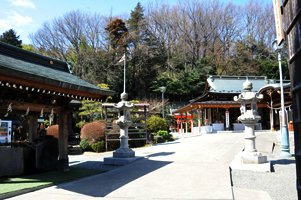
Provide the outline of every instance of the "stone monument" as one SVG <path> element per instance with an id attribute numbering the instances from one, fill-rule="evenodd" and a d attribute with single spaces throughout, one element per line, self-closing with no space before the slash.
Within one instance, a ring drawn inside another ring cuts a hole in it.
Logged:
<path id="1" fill-rule="evenodd" d="M 257 102 L 263 98 L 263 95 L 252 92 L 252 88 L 253 88 L 252 84 L 250 81 L 246 80 L 243 84 L 243 92 L 237 96 L 234 97 L 234 101 L 240 102 L 241 103 L 241 107 L 240 108 L 241 114 L 238 118 L 238 120 L 242 122 L 244 124 L 245 128 L 244 132 L 245 136 L 244 138 L 245 142 L 244 150 L 242 151 L 240 155 L 239 155 L 242 163 L 245 164 L 257 164 L 266 163 L 267 161 L 267 157 L 262 155 L 257 150 L 255 146 L 255 126 L 257 122 L 261 119 L 257 112 Z"/>

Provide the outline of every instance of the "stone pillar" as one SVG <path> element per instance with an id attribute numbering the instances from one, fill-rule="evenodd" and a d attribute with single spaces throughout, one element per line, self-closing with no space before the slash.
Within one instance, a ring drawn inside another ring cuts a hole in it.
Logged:
<path id="1" fill-rule="evenodd" d="M 29 142 L 33 142 L 37 139 L 37 135 L 38 121 L 37 122 L 38 118 L 38 114 L 32 114 L 28 116 L 28 134 L 29 134 L 28 136 Z"/>
<path id="2" fill-rule="evenodd" d="M 229 130 L 230 128 L 230 114 L 228 108 L 226 108 L 225 114 L 225 118 L 226 130 Z"/>
<path id="3" fill-rule="evenodd" d="M 58 116 L 58 121 L 59 129 L 58 140 L 59 156 L 58 161 L 59 163 L 58 168 L 62 170 L 68 170 L 69 166 L 68 151 L 68 136 L 71 131 L 72 131 L 71 122 L 71 115 L 72 111 L 67 108 L 63 108 L 59 111 Z"/>

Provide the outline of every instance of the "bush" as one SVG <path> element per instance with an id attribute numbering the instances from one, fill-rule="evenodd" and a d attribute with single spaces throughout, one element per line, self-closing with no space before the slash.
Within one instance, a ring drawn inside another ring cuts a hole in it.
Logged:
<path id="1" fill-rule="evenodd" d="M 104 121 L 98 120 L 100 121 L 95 121 L 87 123 L 83 126 L 80 133 L 80 137 L 81 139 L 85 139 L 91 144 L 96 142 L 99 141 L 103 140 L 105 136 L 106 122 Z"/>
<path id="2" fill-rule="evenodd" d="M 59 126 L 57 125 L 53 125 L 49 126 L 46 130 L 46 135 L 55 136 L 53 137 L 58 138 Z"/>
<path id="3" fill-rule="evenodd" d="M 91 150 L 91 147 L 87 139 L 82 139 L 80 142 L 80 146 L 84 151 L 88 151 Z"/>
<path id="4" fill-rule="evenodd" d="M 154 140 L 153 140 L 155 144 L 158 143 L 164 143 L 165 141 L 162 136 L 156 135 L 154 136 Z"/>
<path id="5" fill-rule="evenodd" d="M 168 132 L 163 130 L 159 130 L 157 133 L 157 135 L 162 137 L 165 141 L 169 141 L 171 137 L 171 136 Z"/>
<path id="6" fill-rule="evenodd" d="M 98 152 L 103 152 L 105 150 L 104 141 L 102 140 L 103 141 L 99 141 L 97 142 L 92 144 L 91 147 L 93 151 Z"/>
<path id="7" fill-rule="evenodd" d="M 150 133 L 156 133 L 160 130 L 167 130 L 167 125 L 166 120 L 160 117 L 156 116 L 152 115 L 154 116 L 149 117 L 147 120 L 147 127 Z"/>

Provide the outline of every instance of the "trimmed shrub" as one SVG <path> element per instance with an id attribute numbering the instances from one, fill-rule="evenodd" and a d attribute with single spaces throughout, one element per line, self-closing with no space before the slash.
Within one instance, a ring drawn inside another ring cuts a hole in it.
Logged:
<path id="1" fill-rule="evenodd" d="M 93 151 L 98 152 L 103 152 L 105 149 L 104 140 L 100 141 L 99 141 L 95 143 L 91 144 L 91 147 Z"/>
<path id="2" fill-rule="evenodd" d="M 81 140 L 86 139 L 89 143 L 90 144 L 94 143 L 97 141 L 105 140 L 104 139 L 106 126 L 106 122 L 103 120 L 99 121 L 95 121 L 88 123 L 83 126 L 81 130 L 80 135 Z"/>
<path id="3" fill-rule="evenodd" d="M 48 135 L 52 136 L 56 138 L 58 138 L 59 126 L 57 125 L 53 125 L 49 126 L 46 130 L 46 135 Z"/>
<path id="4" fill-rule="evenodd" d="M 147 127 L 150 133 L 156 133 L 160 130 L 167 130 L 167 125 L 166 120 L 160 117 L 156 116 L 152 115 L 154 116 L 149 117 L 147 120 Z"/>
<path id="5" fill-rule="evenodd" d="M 80 146 L 84 151 L 88 151 L 91 150 L 91 147 L 87 139 L 82 139 L 80 142 Z"/>

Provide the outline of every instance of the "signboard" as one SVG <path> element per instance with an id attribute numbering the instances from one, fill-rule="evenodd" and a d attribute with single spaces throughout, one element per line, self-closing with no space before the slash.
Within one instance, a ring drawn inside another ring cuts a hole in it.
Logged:
<path id="1" fill-rule="evenodd" d="M 275 19 L 276 31 L 278 46 L 281 44 L 284 39 L 284 35 L 282 19 L 281 8 L 280 0 L 273 0 L 274 13 Z"/>
<path id="2" fill-rule="evenodd" d="M 226 120 L 226 128 L 229 128 L 230 124 L 229 113 L 229 111 L 227 111 L 225 112 Z"/>

